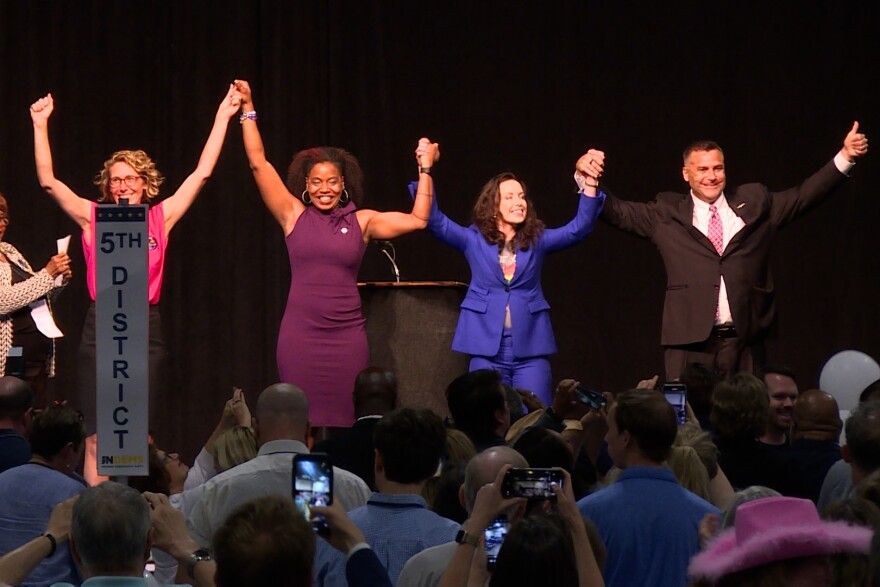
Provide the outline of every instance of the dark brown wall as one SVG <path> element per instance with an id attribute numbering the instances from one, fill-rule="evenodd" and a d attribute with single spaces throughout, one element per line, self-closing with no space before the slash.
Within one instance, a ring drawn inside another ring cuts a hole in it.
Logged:
<path id="1" fill-rule="evenodd" d="M 4 0 L 0 6 L 0 189 L 9 196 L 14 221 L 7 235 L 36 265 L 46 261 L 56 237 L 77 230 L 35 183 L 28 104 L 50 90 L 57 100 L 51 127 L 57 174 L 84 196 L 96 193 L 90 181 L 107 154 L 119 148 L 144 147 L 168 177 L 167 195 L 194 166 L 226 84 L 235 77 L 250 79 L 270 159 L 282 169 L 296 149 L 316 144 L 339 144 L 361 156 L 374 208 L 407 208 L 404 186 L 415 170 L 412 152 L 420 136 L 440 141 L 444 155 L 434 173 L 443 208 L 462 222 L 484 180 L 508 168 L 526 177 L 542 218 L 551 225 L 563 223 L 574 211 L 573 162 L 588 146 L 608 152 L 607 186 L 623 197 L 647 201 L 656 191 L 681 188 L 680 149 L 694 138 L 711 137 L 725 145 L 730 182 L 761 181 L 775 189 L 793 185 L 833 156 L 854 118 L 876 139 L 879 11 L 872 1 L 669 3 L 584 1 L 444 3 L 364 2 L 60 2 Z M 247 168 L 237 125 L 233 125 L 214 177 L 172 236 L 162 303 L 167 335 L 177 371 L 177 385 L 168 394 L 162 441 L 192 454 L 207 433 L 233 383 L 254 393 L 274 379 L 274 344 L 290 277 L 281 232 L 262 206 Z M 880 357 L 877 301 L 880 288 L 876 227 L 880 221 L 880 179 L 876 152 L 859 164 L 843 190 L 781 234 L 773 258 L 780 312 L 779 337 L 770 344 L 771 359 L 795 366 L 803 385 L 814 385 L 822 361 L 838 349 L 857 348 Z M 658 327 L 665 275 L 652 245 L 601 225 L 585 243 L 549 259 L 543 276 L 561 352 L 554 359 L 555 376 L 576 376 L 601 387 L 623 388 L 662 369 Z M 409 279 L 468 279 L 464 260 L 423 233 L 399 239 L 397 257 Z M 60 306 L 60 323 L 68 334 L 61 346 L 59 391 L 66 387 L 87 301 L 79 248 L 73 254 L 81 269 Z M 369 248 L 361 278 L 380 279 L 390 275 L 376 248 Z"/>

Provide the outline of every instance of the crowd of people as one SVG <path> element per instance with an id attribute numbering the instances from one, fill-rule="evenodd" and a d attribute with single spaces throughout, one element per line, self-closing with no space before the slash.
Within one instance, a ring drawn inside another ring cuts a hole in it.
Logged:
<path id="1" fill-rule="evenodd" d="M 727 378 L 690 364 L 681 380 L 698 394 L 709 415 L 703 423 L 689 404 L 683 425 L 652 377 L 621 393 L 606 393 L 599 408 L 584 403 L 579 382 L 565 379 L 555 387 L 551 405 L 543 409 L 532 393 L 507 387 L 500 372 L 487 369 L 465 373 L 447 385 L 448 420 L 426 409 L 399 408 L 395 376 L 385 369 L 369 368 L 358 375 L 351 405 L 357 419 L 346 434 L 317 443 L 310 426 L 310 403 L 303 390 L 289 383 L 273 384 L 259 393 L 252 413 L 241 389 L 226 401 L 221 419 L 190 468 L 175 453 L 150 445 L 150 476 L 89 486 L 79 474 L 87 432 L 81 414 L 66 404 L 34 411 L 30 384 L 10 375 L 0 379 L 0 583 L 14 585 L 365 585 L 435 586 L 560 584 L 565 585 L 880 585 L 880 383 L 864 389 L 860 403 L 842 424 L 833 395 L 817 389 L 799 391 L 792 373 L 778 366 L 758 377 L 743 372 Z M 295 455 L 313 454 L 315 448 L 325 451 L 332 467 L 332 504 L 310 510 L 325 521 L 328 531 L 317 533 L 294 504 L 291 482 Z M 547 493 L 511 490 L 507 481 L 519 471 L 558 471 Z M 837 444 L 843 427 L 846 443 Z"/>

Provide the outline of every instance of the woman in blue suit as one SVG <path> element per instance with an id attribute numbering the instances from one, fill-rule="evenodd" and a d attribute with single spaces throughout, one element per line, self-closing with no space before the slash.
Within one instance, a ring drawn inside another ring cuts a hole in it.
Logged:
<path id="1" fill-rule="evenodd" d="M 557 351 L 549 314 L 550 307 L 543 294 L 540 278 L 545 255 L 571 246 L 583 240 L 592 230 L 604 204 L 605 194 L 596 192 L 598 185 L 593 178 L 601 176 L 605 156 L 600 151 L 589 151 L 587 159 L 595 174 L 585 180 L 579 175 L 578 211 L 571 221 L 559 228 L 546 228 L 538 218 L 522 181 L 509 172 L 496 175 L 485 184 L 474 206 L 473 224 L 465 227 L 449 219 L 439 208 L 435 197 L 427 229 L 438 239 L 462 252 L 470 265 L 471 279 L 453 339 L 452 349 L 470 355 L 470 370 L 493 368 L 501 373 L 503 382 L 509 386 L 534 392 L 545 405 L 551 404 L 551 375 L 549 357 Z"/>

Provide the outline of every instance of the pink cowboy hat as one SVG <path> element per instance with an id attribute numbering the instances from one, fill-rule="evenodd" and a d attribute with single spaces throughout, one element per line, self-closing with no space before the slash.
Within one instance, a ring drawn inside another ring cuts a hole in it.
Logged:
<path id="1" fill-rule="evenodd" d="M 743 504 L 737 509 L 735 527 L 725 531 L 712 541 L 705 550 L 692 558 L 688 572 L 691 577 L 715 580 L 732 573 L 774 562 L 793 558 L 840 553 L 869 553 L 873 530 L 840 522 L 828 522 L 820 520 L 814 504 L 810 500 L 787 497 L 770 497 Z"/>

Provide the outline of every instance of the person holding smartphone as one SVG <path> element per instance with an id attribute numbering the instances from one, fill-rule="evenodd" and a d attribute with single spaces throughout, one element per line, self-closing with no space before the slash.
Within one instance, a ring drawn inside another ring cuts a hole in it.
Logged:
<path id="1" fill-rule="evenodd" d="M 376 483 L 378 490 L 372 494 L 366 504 L 349 512 L 350 519 L 363 530 L 366 540 L 374 549 L 385 565 L 392 582 L 396 583 L 405 562 L 425 548 L 447 543 L 453 540 L 460 528 L 458 523 L 442 517 L 430 510 L 421 494 L 427 480 L 435 475 L 445 449 L 446 432 L 441 418 L 430 410 L 424 409 L 401 408 L 383 417 L 376 426 L 374 434 Z M 324 585 L 344 585 L 345 570 L 339 560 L 332 562 L 324 577 Z M 326 560 L 319 554 L 315 563 L 321 565 Z"/>
<path id="2" fill-rule="evenodd" d="M 147 492 L 142 495 L 149 502 L 154 545 L 170 553 L 186 571 L 196 587 L 280 584 L 296 587 L 312 586 L 314 552 L 334 548 L 344 554 L 349 587 L 391 587 L 391 582 L 380 560 L 365 541 L 363 532 L 348 518 L 339 501 L 325 507 L 314 506 L 314 513 L 323 517 L 328 526 L 327 540 L 317 540 L 312 530 L 288 497 L 264 496 L 244 504 L 226 520 L 213 539 L 210 550 L 201 548 L 198 542 L 190 535 L 183 514 L 170 505 L 166 496 Z"/>
<path id="3" fill-rule="evenodd" d="M 590 546 L 583 520 L 571 492 L 571 479 L 567 472 L 563 472 L 562 486 L 554 484 L 553 489 L 556 501 L 549 514 L 540 510 L 512 525 L 498 553 L 497 560 L 490 577 L 485 551 L 480 545 L 483 534 L 504 510 L 526 501 L 523 497 L 504 498 L 502 490 L 510 466 L 504 465 L 493 482 L 484 486 L 478 491 L 471 515 L 462 526 L 462 534 L 455 552 L 440 583 L 441 587 L 463 587 L 471 581 L 492 586 L 519 584 L 549 585 L 566 587 L 579 585 L 604 586 L 602 575 Z"/>

